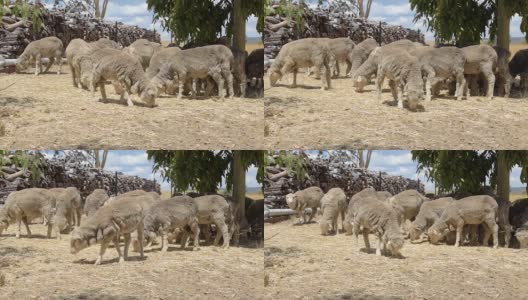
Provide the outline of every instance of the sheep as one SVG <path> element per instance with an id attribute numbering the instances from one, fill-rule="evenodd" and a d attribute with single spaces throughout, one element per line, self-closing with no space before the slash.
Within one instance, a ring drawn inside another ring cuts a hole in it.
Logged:
<path id="1" fill-rule="evenodd" d="M 516 78 L 519 74 L 520 78 L 520 86 L 523 96 L 528 92 L 528 49 L 522 49 L 515 53 L 515 54 L 509 63 L 509 71 L 512 77 L 512 78 Z"/>
<path id="2" fill-rule="evenodd" d="M 17 58 L 16 68 L 17 72 L 21 72 L 27 69 L 30 63 L 34 61 L 35 63 L 35 77 L 41 73 L 46 73 L 55 62 L 58 67 L 57 74 L 61 74 L 62 63 L 63 45 L 62 41 L 56 37 L 47 37 L 36 41 L 31 42 L 25 49 L 23 53 Z M 44 72 L 42 72 L 41 58 L 49 58 L 49 62 Z"/>
<path id="3" fill-rule="evenodd" d="M 54 195 L 56 202 L 56 209 L 51 221 L 57 235 L 57 239 L 61 239 L 60 232 L 66 229 L 71 230 L 73 224 L 80 225 L 80 221 L 82 212 L 81 208 L 81 197 L 79 191 L 74 187 L 67 188 L 54 188 L 49 191 Z"/>
<path id="4" fill-rule="evenodd" d="M 355 46 L 352 50 L 350 55 L 351 59 L 351 65 L 350 70 L 348 73 L 349 76 L 352 76 L 355 71 L 367 60 L 370 54 L 373 50 L 379 46 L 378 42 L 372 38 L 367 38 Z"/>
<path id="5" fill-rule="evenodd" d="M 523 199 L 519 199 L 513 202 L 510 209 L 509 214 L 509 218 L 514 230 L 515 239 L 519 242 L 519 248 L 528 248 L 528 198 Z"/>
<path id="6" fill-rule="evenodd" d="M 377 190 L 376 195 L 378 199 L 379 200 L 385 202 L 391 197 L 393 196 L 390 192 L 386 191 L 378 191 Z"/>
<path id="7" fill-rule="evenodd" d="M 470 196 L 453 202 L 447 206 L 439 219 L 429 228 L 427 232 L 431 243 L 435 244 L 449 232 L 449 227 L 452 226 L 456 228 L 456 236 L 455 247 L 459 247 L 463 228 L 465 224 L 473 224 L 477 225 L 483 223 L 487 228 L 487 233 L 484 238 L 484 245 L 487 245 L 489 238 L 489 231 L 493 236 L 494 248 L 498 248 L 498 227 L 497 223 L 498 213 L 498 205 L 495 199 L 487 195 L 478 195 L 476 196 Z"/>
<path id="8" fill-rule="evenodd" d="M 496 81 L 498 90 L 498 95 L 508 98 L 510 95 L 513 78 L 510 72 L 509 67 L 509 63 L 511 55 L 511 52 L 506 49 L 496 46 L 493 47 L 497 54 L 497 77 Z"/>
<path id="9" fill-rule="evenodd" d="M 346 204 L 346 196 L 343 190 L 339 188 L 331 188 L 321 199 L 321 208 L 320 213 L 322 214 L 322 218 L 320 221 L 321 234 L 324 235 L 328 234 L 329 231 L 332 230 L 337 234 L 339 233 L 338 226 L 337 222 L 339 214 L 341 214 L 342 225 L 342 229 L 345 230 L 344 225 L 344 220 L 347 207 Z"/>
<path id="10" fill-rule="evenodd" d="M 105 86 L 106 79 L 116 82 L 125 87 L 127 94 L 127 99 L 126 103 L 130 106 L 134 105 L 130 97 L 130 93 L 138 94 L 143 102 L 150 107 L 154 107 L 158 91 L 156 84 L 150 81 L 143 70 L 140 63 L 136 59 L 129 55 L 118 50 L 105 48 L 94 52 L 92 56 L 101 56 L 100 60 L 94 61 L 92 72 L 91 87 L 92 97 L 95 97 L 95 88 L 99 85 L 103 101 L 107 100 Z M 123 101 L 125 96 L 124 90 L 121 94 L 121 101 Z"/>
<path id="11" fill-rule="evenodd" d="M 193 199 L 197 206 L 198 210 L 197 218 L 200 225 L 204 225 L 215 224 L 217 229 L 217 234 L 214 241 L 214 245 L 217 246 L 221 238 L 223 238 L 223 248 L 225 249 L 229 248 L 230 240 L 230 232 L 229 227 L 233 225 L 234 220 L 234 216 L 230 206 L 224 197 L 217 195 L 208 195 L 204 196 L 193 198 Z M 183 241 L 186 241 L 188 235 L 184 235 Z"/>
<path id="12" fill-rule="evenodd" d="M 81 82 L 80 79 L 80 67 L 78 63 L 75 62 L 76 58 L 85 55 L 89 55 L 93 50 L 89 43 L 81 39 L 72 39 L 68 45 L 65 51 L 67 62 L 70 68 L 70 72 L 72 77 L 73 85 L 75 88 L 79 87 Z"/>
<path id="13" fill-rule="evenodd" d="M 97 41 L 89 43 L 96 49 L 109 48 L 121 50 L 123 48 L 122 45 L 116 42 L 106 38 L 101 38 Z"/>
<path id="14" fill-rule="evenodd" d="M 453 77 L 456 78 L 456 88 L 455 95 L 458 101 L 462 100 L 463 92 L 465 84 L 464 69 L 466 61 L 464 53 L 461 49 L 454 47 L 444 47 L 440 48 L 424 47 L 420 47 L 410 52 L 410 54 L 414 56 L 419 60 L 422 70 L 426 75 L 426 101 L 431 101 L 432 89 L 437 83 Z"/>
<path id="15" fill-rule="evenodd" d="M 335 59 L 328 46 L 328 39 L 307 38 L 290 42 L 283 46 L 269 69 L 270 83 L 272 87 L 276 86 L 277 81 L 287 74 L 291 72 L 293 73 L 293 82 L 292 86 L 294 89 L 297 85 L 297 74 L 299 68 L 314 67 L 319 71 L 324 68 L 325 76 L 322 76 L 322 81 L 321 90 L 327 89 L 331 89 L 331 77 L 330 62 Z"/>
<path id="16" fill-rule="evenodd" d="M 99 255 L 94 264 L 99 266 L 102 262 L 104 253 L 110 242 L 113 242 L 118 253 L 120 263 L 124 262 L 128 257 L 128 251 L 130 244 L 132 232 L 137 231 L 140 253 L 142 260 L 144 256 L 143 249 L 143 236 L 144 220 L 148 207 L 146 203 L 152 200 L 149 195 L 124 198 L 102 207 L 93 215 L 86 220 L 81 226 L 74 229 L 71 235 L 70 250 L 71 254 L 76 254 L 82 250 L 94 244 L 98 243 L 101 245 Z M 122 255 L 119 243 L 120 234 L 124 236 L 125 243 L 124 250 L 124 255 Z"/>
<path id="17" fill-rule="evenodd" d="M 395 50 L 391 53 L 382 55 L 379 61 L 376 83 L 378 99 L 381 103 L 382 97 L 382 88 L 385 76 L 389 78 L 389 84 L 394 98 L 397 102 L 398 108 L 403 108 L 403 94 L 406 92 L 410 109 L 414 111 L 418 109 L 418 103 L 423 99 L 424 90 L 420 63 L 418 59 L 404 51 Z"/>
<path id="18" fill-rule="evenodd" d="M 366 188 L 353 195 L 349 202 L 345 219 L 345 229 L 348 235 L 353 234 L 353 224 L 354 222 L 353 217 L 352 208 L 355 202 L 359 199 L 365 199 L 371 201 L 383 201 L 383 196 L 377 192 L 372 188 Z"/>
<path id="19" fill-rule="evenodd" d="M 234 47 L 230 47 L 234 58 L 233 62 L 232 69 L 234 75 L 233 77 L 235 89 L 235 93 L 241 97 L 246 97 L 246 92 L 247 80 L 245 66 L 246 68 L 246 63 L 248 56 L 247 51 L 243 51 Z"/>
<path id="20" fill-rule="evenodd" d="M 184 230 L 187 226 L 192 232 L 194 237 L 193 250 L 197 250 L 199 246 L 199 233 L 200 231 L 197 218 L 198 208 L 195 202 L 191 197 L 185 196 L 177 196 L 165 201 L 160 201 L 155 204 L 146 212 L 146 216 L 144 220 L 144 234 L 149 242 L 153 240 L 160 233 L 162 241 L 161 246 L 162 252 L 166 252 L 168 248 L 168 243 L 166 239 L 169 233 L 174 230 L 179 229 Z M 181 248 L 185 248 L 185 241 L 182 240 Z"/>
<path id="21" fill-rule="evenodd" d="M 264 84 L 263 86 L 264 68 L 264 49 L 260 48 L 252 51 L 249 55 L 246 61 L 246 75 L 250 82 L 251 87 L 257 90 L 257 97 L 261 97 L 263 94 L 263 90 Z"/>
<path id="22" fill-rule="evenodd" d="M 158 43 L 152 42 L 145 39 L 139 39 L 135 41 L 130 45 L 122 50 L 126 53 L 136 58 L 141 65 L 144 71 L 148 68 L 151 59 L 154 54 L 159 51 L 163 49 L 162 45 Z"/>
<path id="23" fill-rule="evenodd" d="M 149 66 L 146 70 L 147 78 L 152 79 L 157 76 L 160 72 L 163 66 L 170 64 L 171 61 L 178 59 L 177 55 L 175 55 L 181 51 L 181 49 L 177 47 L 169 47 L 161 50 L 155 53 L 152 57 L 150 61 Z M 161 78 L 160 76 L 159 81 L 158 89 L 165 89 L 166 94 L 174 94 L 176 86 L 173 82 L 171 78 Z"/>
<path id="24" fill-rule="evenodd" d="M 56 200 L 52 193 L 45 189 L 35 188 L 30 188 L 10 193 L 6 201 L 4 206 L 0 211 L 0 234 L 9 227 L 9 225 L 16 222 L 18 226 L 16 234 L 16 238 L 20 238 L 21 230 L 21 223 L 24 223 L 27 231 L 27 236 L 31 238 L 31 232 L 28 223 L 32 220 L 39 217 L 44 217 L 47 221 L 47 238 L 51 238 L 52 225 L 50 221 L 56 208 Z"/>
<path id="25" fill-rule="evenodd" d="M 292 193 L 286 195 L 286 201 L 288 205 L 292 210 L 296 211 L 299 218 L 299 223 L 297 224 L 302 224 L 306 223 L 306 217 L 304 212 L 306 208 L 311 208 L 311 214 L 309 218 L 308 223 L 312 220 L 316 213 L 317 208 L 321 206 L 321 200 L 324 195 L 323 191 L 319 187 L 313 186 L 314 187 L 309 187 L 303 190 Z"/>
<path id="26" fill-rule="evenodd" d="M 89 217 L 93 215 L 99 208 L 103 206 L 105 202 L 109 199 L 109 195 L 107 194 L 106 190 L 102 189 L 95 189 L 86 199 L 85 205 L 84 207 L 84 211 L 87 217 Z"/>
<path id="27" fill-rule="evenodd" d="M 466 63 L 464 67 L 464 75 L 478 75 L 482 73 L 488 82 L 487 95 L 488 100 L 492 100 L 495 83 L 495 72 L 498 62 L 498 56 L 495 50 L 491 46 L 482 44 L 461 48 L 466 58 Z M 469 90 L 466 83 L 464 93 L 468 97 L 469 95 Z"/>
<path id="28" fill-rule="evenodd" d="M 413 221 L 410 226 L 409 230 L 410 236 L 410 240 L 413 241 L 418 240 L 423 232 L 424 232 L 430 227 L 439 219 L 446 207 L 454 201 L 454 199 L 450 197 L 443 197 L 430 201 L 425 201 L 421 206 L 418 213 Z"/>
<path id="29" fill-rule="evenodd" d="M 333 77 L 339 77 L 340 73 L 340 69 L 339 64 L 343 62 L 347 64 L 346 74 L 348 75 L 352 67 L 352 52 L 355 47 L 355 43 L 349 38 L 348 37 L 344 38 L 336 38 L 328 40 L 328 46 L 335 59 L 335 68 L 333 71 Z"/>
<path id="30" fill-rule="evenodd" d="M 359 197 L 351 200 L 348 213 L 350 214 L 353 221 L 353 231 L 357 244 L 360 227 L 362 227 L 364 240 L 367 251 L 370 251 L 370 245 L 368 237 L 369 233 L 373 233 L 377 236 L 378 240 L 376 251 L 376 255 L 381 256 L 381 244 L 384 249 L 388 248 L 393 256 L 401 257 L 400 251 L 404 243 L 404 237 L 400 229 L 397 213 L 389 204 L 378 200 L 373 189 L 368 189 Z"/>
<path id="31" fill-rule="evenodd" d="M 395 206 L 399 206 L 403 208 L 404 212 L 404 219 L 407 220 L 414 221 L 419 212 L 421 205 L 425 202 L 430 200 L 418 192 L 418 191 L 410 189 L 412 190 L 406 190 L 395 195 L 388 199 L 388 203 L 389 203 Z"/>

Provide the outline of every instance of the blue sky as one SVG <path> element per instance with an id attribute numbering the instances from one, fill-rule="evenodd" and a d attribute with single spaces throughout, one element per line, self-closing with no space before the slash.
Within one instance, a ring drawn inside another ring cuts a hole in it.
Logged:
<path id="1" fill-rule="evenodd" d="M 434 34 L 431 32 L 426 32 L 426 28 L 423 24 L 423 21 L 419 21 L 415 24 L 413 21 L 414 17 L 414 12 L 412 11 L 408 0 L 374 0 L 372 4 L 369 20 L 382 21 L 395 25 L 401 25 L 407 28 L 419 29 L 426 35 L 426 40 L 430 40 L 434 39 Z M 525 36 L 521 33 L 520 28 L 521 18 L 517 15 L 512 19 L 510 32 L 512 37 L 522 37 Z M 315 0 L 310 0 L 314 3 L 318 2 Z"/>
<path id="2" fill-rule="evenodd" d="M 113 151 L 110 151 L 106 163 L 105 170 L 110 171 L 116 171 L 121 172 L 127 175 L 134 175 L 148 179 L 156 179 L 161 185 L 161 190 L 170 190 L 170 184 L 166 182 L 162 182 L 161 176 L 158 174 L 153 174 L 152 171 L 153 162 L 148 160 L 147 157 L 146 151 L 122 150 L 117 150 Z M 257 169 L 253 167 L 250 167 L 246 175 L 246 187 L 259 187 L 261 186 L 256 180 Z M 53 155 L 53 151 L 49 151 L 47 155 Z"/>
<path id="3" fill-rule="evenodd" d="M 146 1 L 142 0 L 110 0 L 108 5 L 105 19 L 111 21 L 119 21 L 131 25 L 137 25 L 144 28 L 151 29 L 155 28 L 157 31 L 162 33 L 162 40 L 170 40 L 170 35 L 162 30 L 159 22 L 155 24 L 152 24 L 152 12 L 148 12 Z M 247 27 L 247 37 L 258 37 L 259 35 L 256 30 L 256 18 L 253 17 L 248 20 Z"/>

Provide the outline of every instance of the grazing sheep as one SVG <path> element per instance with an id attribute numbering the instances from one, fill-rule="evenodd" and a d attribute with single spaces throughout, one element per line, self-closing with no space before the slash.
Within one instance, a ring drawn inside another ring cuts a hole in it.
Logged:
<path id="1" fill-rule="evenodd" d="M 81 196 L 77 188 L 73 187 L 66 188 L 54 188 L 49 191 L 54 195 L 56 202 L 56 210 L 51 220 L 51 222 L 57 234 L 57 239 L 61 239 L 60 232 L 66 229 L 71 230 L 73 224 L 80 225 L 81 215 L 82 215 L 81 202 Z"/>
<path id="2" fill-rule="evenodd" d="M 264 78 L 264 49 L 260 48 L 255 50 L 250 53 L 246 61 L 246 76 L 250 82 L 250 87 L 257 90 L 257 97 L 261 97 L 263 95 L 264 91 L 263 76 Z"/>
<path id="3" fill-rule="evenodd" d="M 498 62 L 498 57 L 496 51 L 491 46 L 482 44 L 461 48 L 466 58 L 466 62 L 464 70 L 465 75 L 478 75 L 482 73 L 485 77 L 488 83 L 487 96 L 490 101 L 493 97 L 493 93 L 495 84 L 495 72 Z M 469 90 L 466 83 L 466 87 L 464 93 L 468 98 L 469 94 Z"/>
<path id="4" fill-rule="evenodd" d="M 340 77 L 340 68 L 339 63 L 346 63 L 347 65 L 346 73 L 344 74 L 349 74 L 352 67 L 352 52 L 355 47 L 355 43 L 349 38 L 348 37 L 344 38 L 336 38 L 328 40 L 328 46 L 335 59 L 335 68 L 332 73 L 334 77 Z"/>
<path id="5" fill-rule="evenodd" d="M 31 62 L 35 62 L 35 75 L 48 72 L 53 63 L 57 63 L 58 69 L 57 74 L 61 74 L 62 63 L 63 45 L 62 41 L 56 37 L 48 37 L 35 41 L 31 42 L 25 49 L 23 53 L 17 58 L 16 68 L 17 72 L 21 72 L 27 69 Z M 44 72 L 42 72 L 41 58 L 48 58 L 49 62 Z"/>
<path id="6" fill-rule="evenodd" d="M 420 47 L 410 52 L 410 54 L 416 57 L 420 62 L 422 70 L 426 75 L 426 101 L 431 101 L 432 88 L 438 83 L 453 77 L 456 78 L 456 88 L 455 95 L 459 101 L 462 100 L 463 92 L 465 84 L 464 69 L 466 59 L 462 50 L 455 47 L 444 47 L 440 48 L 424 47 Z"/>
<path id="7" fill-rule="evenodd" d="M 346 202 L 346 196 L 343 190 L 339 188 L 331 188 L 321 199 L 321 211 L 322 217 L 319 223 L 320 223 L 321 233 L 324 235 L 328 234 L 329 231 L 332 230 L 337 234 L 339 233 L 338 226 L 337 222 L 339 214 L 341 214 L 342 225 L 342 229 L 345 230 L 344 225 L 345 214 L 347 209 Z"/>
<path id="8" fill-rule="evenodd" d="M 519 243 L 519 248 L 528 248 L 528 198 L 523 199 L 519 199 L 513 202 L 509 214 L 509 218 L 514 231 L 515 238 Z"/>
<path id="9" fill-rule="evenodd" d="M 315 67 L 318 72 L 324 68 L 324 76 L 322 76 L 322 90 L 331 88 L 331 76 L 330 63 L 334 58 L 328 46 L 328 39 L 307 38 L 290 42 L 283 46 L 278 54 L 269 70 L 271 86 L 276 86 L 277 81 L 287 74 L 289 73 L 293 73 L 293 82 L 292 87 L 297 87 L 297 75 L 299 68 Z"/>
<path id="10" fill-rule="evenodd" d="M 101 38 L 97 41 L 89 43 L 96 49 L 109 48 L 120 50 L 124 47 L 120 44 L 116 42 L 106 38 Z"/>
<path id="11" fill-rule="evenodd" d="M 86 199 L 85 205 L 84 207 L 84 211 L 87 217 L 89 217 L 93 215 L 99 208 L 103 206 L 105 202 L 109 199 L 109 197 L 105 189 L 95 189 Z"/>
<path id="12" fill-rule="evenodd" d="M 382 55 L 378 67 L 376 83 L 378 99 L 381 103 L 382 99 L 382 89 L 385 76 L 389 78 L 389 83 L 394 99 L 398 104 L 398 108 L 403 108 L 403 98 L 404 92 L 406 92 L 409 105 L 409 108 L 414 111 L 418 109 L 418 104 L 423 99 L 424 89 L 420 63 L 418 59 L 404 51 L 393 51 L 392 53 Z"/>
<path id="13" fill-rule="evenodd" d="M 453 202 L 447 206 L 439 219 L 429 228 L 428 233 L 429 239 L 431 243 L 435 244 L 449 232 L 449 226 L 456 227 L 456 236 L 455 247 L 459 247 L 463 228 L 465 224 L 475 224 L 473 225 L 484 224 L 487 228 L 487 232 L 484 238 L 484 245 L 488 245 L 489 235 L 490 231 L 493 234 L 494 248 L 498 248 L 498 227 L 497 223 L 498 215 L 498 204 L 494 198 L 486 195 L 479 195 L 464 198 Z"/>
<path id="14" fill-rule="evenodd" d="M 390 192 L 386 191 L 378 191 L 377 190 L 376 195 L 378 199 L 379 200 L 384 202 L 388 201 L 389 198 L 393 196 Z"/>
<path id="15" fill-rule="evenodd" d="M 130 106 L 134 106 L 130 96 L 131 93 L 138 94 L 143 102 L 150 107 L 154 107 L 158 91 L 156 84 L 150 81 L 143 70 L 139 62 L 131 56 L 118 50 L 105 48 L 95 51 L 92 55 L 101 59 L 94 61 L 94 66 L 92 71 L 91 88 L 93 97 L 95 97 L 95 88 L 99 85 L 103 101 L 107 100 L 105 86 L 106 79 L 115 82 L 125 87 L 127 94 L 127 99 L 126 103 Z M 124 90 L 121 94 L 121 101 L 123 101 L 125 96 Z"/>
<path id="16" fill-rule="evenodd" d="M 404 219 L 407 220 L 413 221 L 418 214 L 421 206 L 425 202 L 430 200 L 415 190 L 406 190 L 388 199 L 388 202 L 393 205 L 402 207 L 404 211 Z"/>
<path id="17" fill-rule="evenodd" d="M 372 188 L 366 188 L 353 195 L 349 202 L 345 219 L 345 229 L 348 235 L 353 234 L 353 225 L 354 221 L 353 218 L 352 209 L 354 204 L 358 199 L 362 199 L 372 201 L 385 201 L 380 199 L 381 193 L 378 197 L 378 193 Z"/>
<path id="18" fill-rule="evenodd" d="M 509 63 L 511 55 L 511 52 L 503 48 L 496 46 L 493 47 L 497 54 L 497 70 L 496 87 L 498 91 L 497 95 L 506 97 L 507 99 L 510 95 L 511 87 L 512 86 L 513 78 L 510 72 L 509 67 Z"/>
<path id="19" fill-rule="evenodd" d="M 177 229 L 185 230 L 188 226 L 192 232 L 194 237 L 193 250 L 199 249 L 199 233 L 200 231 L 197 218 L 198 208 L 196 204 L 192 198 L 187 196 L 177 196 L 165 201 L 160 201 L 155 204 L 147 211 L 144 223 L 144 232 L 145 236 L 150 243 L 159 233 L 162 239 L 161 248 L 163 252 L 167 251 L 169 245 L 166 239 L 169 233 Z M 184 242 L 182 239 L 182 248 L 186 247 Z"/>
<path id="20" fill-rule="evenodd" d="M 368 58 L 370 54 L 373 50 L 379 46 L 378 42 L 374 38 L 369 38 L 364 40 L 353 48 L 350 55 L 351 59 L 351 67 L 348 73 L 350 77 Z"/>
<path id="21" fill-rule="evenodd" d="M 84 55 L 89 55 L 93 51 L 93 47 L 88 43 L 81 39 L 72 39 L 68 45 L 65 51 L 67 62 L 70 68 L 70 72 L 72 77 L 73 85 L 74 87 L 78 87 L 81 85 L 80 74 L 80 67 L 78 58 Z"/>
<path id="22" fill-rule="evenodd" d="M 123 52 L 129 54 L 137 59 L 140 63 L 144 71 L 149 67 L 150 60 L 155 53 L 163 49 L 162 45 L 158 43 L 152 42 L 145 39 L 139 39 L 134 41 L 131 45 L 123 49 Z"/>
<path id="23" fill-rule="evenodd" d="M 143 247 L 143 222 L 148 208 L 142 200 L 151 197 L 143 196 L 125 198 L 100 208 L 79 227 L 75 228 L 71 235 L 70 249 L 72 254 L 76 254 L 80 251 L 94 244 L 101 244 L 99 255 L 95 262 L 95 266 L 101 264 L 106 249 L 111 242 L 113 242 L 118 253 L 120 263 L 124 261 L 128 258 L 128 251 L 130 244 L 132 232 L 137 231 L 141 258 L 144 258 Z M 123 256 L 120 249 L 119 240 L 120 235 L 124 235 L 125 244 Z"/>
<path id="24" fill-rule="evenodd" d="M 21 230 L 21 223 L 24 223 L 27 231 L 27 236 L 31 238 L 31 233 L 28 223 L 35 218 L 43 217 L 48 220 L 47 224 L 48 228 L 46 237 L 51 238 L 52 225 L 50 221 L 52 218 L 56 205 L 56 200 L 52 193 L 45 189 L 35 188 L 30 188 L 10 193 L 6 201 L 4 206 L 0 211 L 0 236 L 2 231 L 8 228 L 10 224 L 17 223 L 18 225 L 16 234 L 16 238 L 20 238 Z"/>
<path id="25" fill-rule="evenodd" d="M 425 201 L 421 206 L 417 215 L 414 220 L 411 224 L 409 231 L 410 235 L 410 240 L 414 241 L 420 238 L 421 234 L 434 224 L 441 216 L 446 207 L 452 203 L 454 199 L 450 197 L 445 197 L 437 199 L 430 201 Z"/>
<path id="26" fill-rule="evenodd" d="M 366 248 L 370 251 L 370 245 L 368 237 L 369 233 L 373 233 L 377 236 L 378 240 L 376 251 L 376 255 L 381 256 L 381 244 L 384 249 L 388 248 L 393 256 L 397 256 L 401 257 L 400 251 L 404 243 L 404 237 L 400 229 L 397 213 L 389 204 L 378 200 L 373 189 L 365 192 L 362 196 L 350 201 L 349 211 L 352 215 L 351 218 L 353 221 L 353 231 L 357 244 L 360 227 L 362 227 L 362 231 Z"/>
<path id="27" fill-rule="evenodd" d="M 324 195 L 323 191 L 319 187 L 313 186 L 297 192 L 286 195 L 286 201 L 288 205 L 292 210 L 296 211 L 299 218 L 299 223 L 297 224 L 302 224 L 306 223 L 306 217 L 304 212 L 306 208 L 311 208 L 311 214 L 309 218 L 308 223 L 312 220 L 316 213 L 317 208 L 321 206 L 321 200 Z"/>
<path id="28" fill-rule="evenodd" d="M 161 50 L 155 53 L 152 57 L 146 72 L 148 78 L 152 79 L 157 76 L 160 72 L 163 66 L 168 65 L 174 60 L 178 59 L 177 54 L 182 50 L 177 47 L 169 47 Z M 160 76 L 158 88 L 161 90 L 164 89 L 167 94 L 174 94 L 176 89 L 176 85 L 171 78 L 161 78 Z"/>
<path id="29" fill-rule="evenodd" d="M 229 227 L 234 223 L 234 216 L 230 206 L 224 197 L 217 195 L 207 195 L 205 196 L 197 197 L 193 199 L 197 205 L 198 211 L 197 217 L 199 224 L 215 224 L 217 230 L 217 234 L 215 238 L 214 245 L 218 245 L 220 238 L 223 238 L 223 248 L 229 248 L 230 240 L 230 232 Z M 187 236 L 183 239 L 186 240 Z"/>
<path id="30" fill-rule="evenodd" d="M 509 70 L 512 78 L 516 78 L 519 74 L 520 78 L 520 88 L 522 92 L 522 95 L 526 95 L 528 91 L 528 49 L 522 49 L 515 53 L 512 59 L 509 63 Z"/>

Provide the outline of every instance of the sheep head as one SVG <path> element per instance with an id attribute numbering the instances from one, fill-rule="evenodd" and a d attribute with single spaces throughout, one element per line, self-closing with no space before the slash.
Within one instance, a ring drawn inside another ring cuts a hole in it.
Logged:
<path id="1" fill-rule="evenodd" d="M 298 205 L 297 203 L 298 199 L 297 200 L 297 195 L 291 193 L 286 195 L 286 201 L 289 207 L 294 210 L 296 209 Z"/>

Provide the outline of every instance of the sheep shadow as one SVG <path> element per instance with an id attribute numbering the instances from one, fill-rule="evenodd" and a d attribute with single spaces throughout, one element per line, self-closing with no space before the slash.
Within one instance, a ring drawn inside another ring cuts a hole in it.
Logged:
<path id="1" fill-rule="evenodd" d="M 404 100 L 403 103 L 403 108 L 412 112 L 425 112 L 425 108 L 423 104 L 422 103 L 418 104 L 416 109 L 411 109 L 407 100 Z M 394 100 L 386 100 L 382 102 L 385 105 L 392 107 L 397 107 L 398 101 Z"/>
<path id="2" fill-rule="evenodd" d="M 56 238 L 52 236 L 53 237 L 48 238 L 46 235 L 40 234 L 32 234 L 31 236 L 27 236 L 27 234 L 21 234 L 20 237 L 20 239 L 48 239 L 52 240 Z M 3 234 L 2 237 L 9 237 L 16 238 L 16 234 L 14 233 L 12 234 Z"/>
<path id="3" fill-rule="evenodd" d="M 128 106 L 126 100 L 122 101 L 118 99 L 114 99 L 108 98 L 105 100 L 99 99 L 98 102 L 105 104 L 114 104 L 124 106 Z M 147 105 L 146 103 L 142 102 L 141 101 L 134 98 L 132 101 L 135 107 L 136 106 L 150 108 L 154 108 L 152 107 Z M 155 107 L 159 106 L 155 104 L 154 107 Z"/>
<path id="4" fill-rule="evenodd" d="M 301 84 L 297 84 L 295 87 L 290 84 L 277 84 L 273 87 L 282 87 L 290 89 L 296 89 L 301 88 L 299 89 L 314 90 L 321 89 L 321 87 L 319 86 L 310 86 Z"/>
<path id="5" fill-rule="evenodd" d="M 407 258 L 402 255 L 398 256 L 392 256 L 389 250 L 382 250 L 381 254 L 382 254 L 383 257 L 386 257 L 392 259 L 405 259 Z M 368 254 L 376 254 L 376 249 L 374 248 L 366 249 L 368 248 L 360 248 L 360 252 L 362 252 Z"/>
<path id="6" fill-rule="evenodd" d="M 27 107 L 33 107 L 34 105 L 35 99 L 31 97 L 27 97 L 19 98 L 11 97 L 7 96 L 9 97 L 0 97 L 0 107 L 16 106 Z"/>
<path id="7" fill-rule="evenodd" d="M 73 261 L 74 264 L 87 265 L 94 265 L 96 261 L 96 259 L 92 260 L 88 260 L 83 258 L 84 259 L 80 259 Z M 142 258 L 138 255 L 139 256 L 134 256 L 130 257 L 130 256 L 122 263 L 141 261 L 147 260 L 147 256 L 144 256 L 144 258 Z M 119 257 L 115 257 L 115 258 L 103 260 L 100 265 L 115 264 L 119 264 Z"/>

